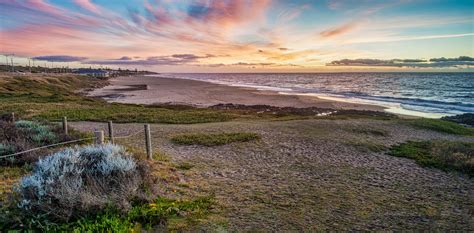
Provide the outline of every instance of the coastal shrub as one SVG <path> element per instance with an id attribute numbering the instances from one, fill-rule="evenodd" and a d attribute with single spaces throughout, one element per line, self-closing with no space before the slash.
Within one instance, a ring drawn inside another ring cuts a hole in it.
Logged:
<path id="1" fill-rule="evenodd" d="M 15 149 L 14 151 L 14 147 L 13 145 L 0 143 L 0 156 L 5 155 L 6 155 L 14 153 Z"/>
<path id="2" fill-rule="evenodd" d="M 33 142 L 30 137 L 30 132 L 16 128 L 14 123 L 7 121 L 0 121 L 0 156 L 6 155 L 36 147 L 37 143 Z M 30 161 L 34 161 L 37 156 L 39 151 L 37 151 L 18 157 L 11 157 L 0 159 L 0 165 L 22 164 Z"/>
<path id="3" fill-rule="evenodd" d="M 38 147 L 55 143 L 78 139 L 89 136 L 71 128 L 68 135 L 64 135 L 62 128 L 59 124 L 51 124 L 47 122 L 37 122 L 20 120 L 14 123 L 7 121 L 0 121 L 0 156 L 22 151 Z M 6 159 L 0 159 L 0 164 L 4 165 L 6 164 L 11 165 L 13 164 L 20 165 L 37 161 L 38 157 L 49 154 L 52 148 L 48 149 L 43 149 L 31 152 Z"/>
<path id="4" fill-rule="evenodd" d="M 51 131 L 51 127 L 47 125 L 41 124 L 37 122 L 21 120 L 22 121 L 19 121 L 15 122 L 15 126 L 20 129 L 24 129 L 30 132 L 30 137 L 34 142 L 39 143 L 53 143 L 57 142 L 57 138 L 55 134 Z"/>
<path id="5" fill-rule="evenodd" d="M 39 160 L 36 164 L 31 175 L 23 178 L 17 187 L 17 191 L 20 196 L 19 207 L 27 213 L 38 214 L 49 218 L 67 221 L 71 219 L 95 213 L 109 207 L 113 207 L 122 210 L 130 210 L 132 198 L 140 196 L 140 188 L 143 184 L 143 178 L 136 162 L 122 147 L 110 144 L 99 145 L 68 148 Z"/>
<path id="6" fill-rule="evenodd" d="M 261 138 L 258 134 L 251 132 L 235 132 L 233 133 L 198 133 L 182 134 L 174 136 L 170 139 L 174 143 L 184 145 L 193 145 L 214 146 L 223 145 L 235 142 L 246 142 L 256 140 Z"/>
<path id="7" fill-rule="evenodd" d="M 441 120 L 456 122 L 457 123 L 467 125 L 473 127 L 474 127 L 474 113 L 464 113 L 466 114 L 462 114 L 451 116 L 442 117 Z"/>
<path id="8" fill-rule="evenodd" d="M 467 174 L 472 177 L 474 174 L 474 143 L 470 142 L 448 141 L 408 141 L 408 142 L 393 146 L 388 153 L 393 156 L 410 158 L 415 160 L 417 164 L 427 167 L 434 167 L 446 171 L 458 171 Z"/>
<path id="9" fill-rule="evenodd" d="M 410 124 L 415 127 L 423 129 L 427 129 L 445 133 L 459 135 L 474 136 L 474 129 L 465 127 L 457 123 L 452 122 L 448 121 L 434 119 L 430 119 L 422 118 L 423 119 L 418 119 L 410 121 Z"/>

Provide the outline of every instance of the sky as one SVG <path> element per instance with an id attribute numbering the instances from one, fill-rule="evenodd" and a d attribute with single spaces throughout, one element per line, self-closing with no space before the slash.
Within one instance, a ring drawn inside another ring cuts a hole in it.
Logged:
<path id="1" fill-rule="evenodd" d="M 474 1 L 470 0 L 234 0 L 69 0 L 0 0 L 0 54 L 14 56 L 16 64 L 26 64 L 29 58 L 33 58 L 36 65 L 84 67 L 116 67 L 164 72 L 308 72 L 373 71 L 474 71 Z"/>

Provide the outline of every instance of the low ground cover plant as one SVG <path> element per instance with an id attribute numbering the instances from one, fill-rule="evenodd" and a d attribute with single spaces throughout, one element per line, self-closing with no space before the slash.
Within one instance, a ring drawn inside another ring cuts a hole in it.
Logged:
<path id="1" fill-rule="evenodd" d="M 457 123 L 449 121 L 433 119 L 422 118 L 420 119 L 413 120 L 408 123 L 412 125 L 412 126 L 423 129 L 427 129 L 445 133 L 457 135 L 474 136 L 474 128 L 469 128 Z"/>
<path id="2" fill-rule="evenodd" d="M 393 146 L 388 153 L 393 156 L 410 158 L 415 160 L 417 164 L 427 167 L 432 167 L 447 171 L 456 171 L 467 174 L 472 177 L 474 176 L 474 143 L 453 141 L 408 141 L 408 142 Z"/>
<path id="3" fill-rule="evenodd" d="M 212 146 L 216 146 L 223 145 L 235 142 L 246 142 L 260 139 L 260 136 L 258 134 L 251 132 L 233 132 L 231 133 L 197 133 L 181 134 L 173 136 L 170 140 L 174 143 L 184 145 L 195 145 Z"/>

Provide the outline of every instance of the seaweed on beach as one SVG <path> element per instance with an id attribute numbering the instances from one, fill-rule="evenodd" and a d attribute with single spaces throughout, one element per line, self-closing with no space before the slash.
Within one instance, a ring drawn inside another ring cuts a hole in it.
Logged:
<path id="1" fill-rule="evenodd" d="M 211 109 L 226 110 L 236 111 L 240 113 L 249 114 L 268 114 L 280 116 L 288 115 L 305 116 L 321 116 L 340 119 L 343 118 L 366 118 L 387 119 L 391 119 L 396 117 L 395 115 L 388 113 L 379 111 L 361 110 L 339 110 L 327 108 L 311 107 L 302 108 L 294 107 L 281 107 L 266 105 L 253 105 L 231 104 L 218 104 L 210 107 Z"/>

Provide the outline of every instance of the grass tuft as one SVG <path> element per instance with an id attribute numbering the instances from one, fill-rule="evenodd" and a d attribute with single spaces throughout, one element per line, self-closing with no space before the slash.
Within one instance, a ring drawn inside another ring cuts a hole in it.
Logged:
<path id="1" fill-rule="evenodd" d="M 236 132 L 232 133 L 198 133 L 182 134 L 174 136 L 171 139 L 172 142 L 177 144 L 184 145 L 195 145 L 212 146 L 216 146 L 228 144 L 236 142 L 246 142 L 260 139 L 260 136 L 258 134 L 250 132 Z"/>
<path id="2" fill-rule="evenodd" d="M 410 122 L 411 125 L 417 128 L 426 129 L 432 130 L 445 133 L 457 135 L 474 136 L 474 129 L 465 127 L 457 123 L 442 120 L 421 118 L 423 119 L 418 119 L 411 121 Z"/>
<path id="3" fill-rule="evenodd" d="M 389 136 L 389 134 L 386 130 L 371 128 L 363 128 L 357 127 L 359 128 L 354 128 L 350 130 L 355 133 L 369 135 L 385 137 Z"/>
<path id="4" fill-rule="evenodd" d="M 387 147 L 381 144 L 375 142 L 369 141 L 349 141 L 347 144 L 353 147 L 362 152 L 381 152 L 386 150 L 387 148 Z"/>
<path id="5" fill-rule="evenodd" d="M 190 163 L 185 162 L 181 162 L 181 163 L 175 165 L 176 168 L 182 170 L 188 170 L 192 169 L 195 165 L 194 165 Z"/>
<path id="6" fill-rule="evenodd" d="M 447 171 L 456 171 L 467 174 L 472 177 L 474 174 L 474 143 L 449 141 L 408 141 L 408 142 L 393 146 L 390 150 L 389 154 L 393 156 L 410 158 L 415 160 L 417 164 L 426 167 L 432 167 Z"/>

